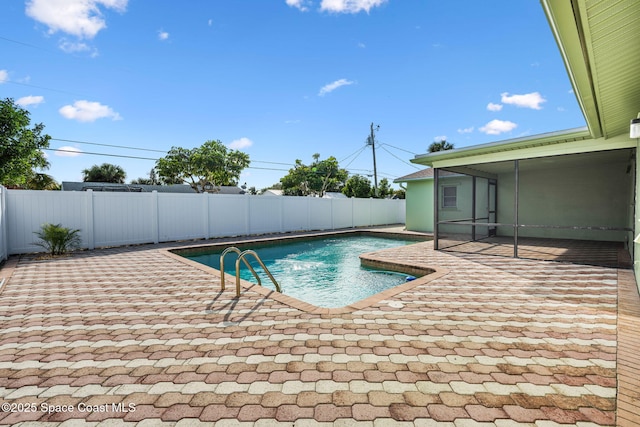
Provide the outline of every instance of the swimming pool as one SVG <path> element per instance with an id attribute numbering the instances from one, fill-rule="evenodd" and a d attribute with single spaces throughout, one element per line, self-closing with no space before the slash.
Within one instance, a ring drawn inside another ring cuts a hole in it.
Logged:
<path id="1" fill-rule="evenodd" d="M 309 240 L 299 240 L 295 242 L 264 245 L 256 244 L 248 247 L 255 250 L 282 288 L 282 293 L 319 307 L 334 308 L 345 306 L 406 282 L 409 275 L 397 272 L 376 270 L 361 266 L 359 254 L 416 243 L 416 240 L 409 240 L 362 235 L 355 236 L 335 236 Z M 219 260 L 222 249 L 212 252 L 182 255 L 192 260 L 220 270 Z M 235 253 L 229 253 L 225 258 L 225 272 L 235 276 Z M 263 286 L 274 289 L 273 285 L 255 262 L 248 258 L 255 270 L 260 275 Z M 240 275 L 242 279 L 255 283 L 255 279 L 246 266 L 242 265 Z"/>

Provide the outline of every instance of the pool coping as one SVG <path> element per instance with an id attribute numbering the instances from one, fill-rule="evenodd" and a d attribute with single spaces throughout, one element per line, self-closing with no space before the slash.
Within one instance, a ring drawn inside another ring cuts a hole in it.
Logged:
<path id="1" fill-rule="evenodd" d="M 450 271 L 441 267 L 424 267 L 385 260 L 381 258 L 387 249 L 383 249 L 372 252 L 361 254 L 360 258 L 363 265 L 369 267 L 399 271 L 403 273 L 415 275 L 416 279 L 388 289 L 343 307 L 333 308 L 319 307 L 290 296 L 242 279 L 240 281 L 241 288 L 245 291 L 253 291 L 265 297 L 270 298 L 306 313 L 319 314 L 345 314 L 370 307 L 380 302 L 444 276 Z M 217 277 L 221 279 L 221 271 L 189 259 L 174 252 L 197 252 L 207 248 L 222 248 L 237 245 L 247 246 L 249 244 L 301 240 L 331 236 L 366 235 L 372 236 L 399 237 L 412 241 L 412 235 L 401 233 L 360 230 L 345 230 L 341 231 L 319 232 L 310 234 L 278 236 L 271 235 L 265 238 L 229 240 L 217 243 L 205 243 L 183 247 L 161 249 L 157 250 L 164 255 Z M 432 240 L 423 236 L 413 235 L 416 242 Z M 228 275 L 235 283 L 235 275 L 225 274 L 225 279 Z"/>

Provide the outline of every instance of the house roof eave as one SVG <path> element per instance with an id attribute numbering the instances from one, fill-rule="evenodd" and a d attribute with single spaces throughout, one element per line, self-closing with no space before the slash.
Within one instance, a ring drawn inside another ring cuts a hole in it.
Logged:
<path id="1" fill-rule="evenodd" d="M 603 128 L 596 98 L 596 92 L 586 39 L 587 35 L 585 33 L 588 29 L 583 26 L 579 3 L 573 0 L 559 2 L 548 0 L 540 0 L 551 30 L 555 39 L 577 101 L 582 111 L 592 138 L 598 138 L 603 136 Z"/>
<path id="2" fill-rule="evenodd" d="M 507 140 L 500 141 L 456 149 L 418 155 L 411 159 L 412 163 L 431 166 L 437 161 L 468 157 L 521 149 L 541 146 L 591 138 L 590 132 L 587 127 L 581 127 L 572 129 Z"/>
<path id="3" fill-rule="evenodd" d="M 610 139 L 629 134 L 629 121 L 637 116 L 640 104 L 640 82 L 637 71 L 640 67 L 640 20 L 640 1 L 634 0 L 599 1 L 576 0 L 540 0 L 558 47 L 579 104 L 593 138 Z"/>

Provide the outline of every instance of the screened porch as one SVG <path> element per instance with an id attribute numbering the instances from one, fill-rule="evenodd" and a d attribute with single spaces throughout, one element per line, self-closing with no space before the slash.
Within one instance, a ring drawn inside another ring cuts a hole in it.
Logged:
<path id="1" fill-rule="evenodd" d="M 435 169 L 434 174 L 434 229 L 434 244 L 436 249 L 456 252 L 473 253 L 620 267 L 631 267 L 632 231 L 635 201 L 635 149 L 619 149 L 613 150 L 486 163 Z"/>

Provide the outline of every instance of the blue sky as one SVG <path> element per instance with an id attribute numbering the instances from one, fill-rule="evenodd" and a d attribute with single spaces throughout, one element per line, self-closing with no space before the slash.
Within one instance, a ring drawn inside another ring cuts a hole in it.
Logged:
<path id="1" fill-rule="evenodd" d="M 545 16 L 537 0 L 448 1 L 420 0 L 193 0 L 182 2 L 159 0 L 13 0 L 0 6 L 0 98 L 12 97 L 31 112 L 32 123 L 41 123 L 52 137 L 48 172 L 58 181 L 79 181 L 82 169 L 108 161 L 126 169 L 127 181 L 147 175 L 157 159 L 173 146 L 193 148 L 212 138 L 248 153 L 252 162 L 239 181 L 260 189 L 277 182 L 298 159 L 309 164 L 315 152 L 323 159 L 333 155 L 353 174 L 370 175 L 373 169 L 372 152 L 365 144 L 371 123 L 381 126 L 376 134 L 378 178 L 393 179 L 420 169 L 408 160 L 425 152 L 431 141 L 446 138 L 455 148 L 583 126 L 584 121 Z M 139 150 L 119 148 L 105 145 L 132 147 Z"/>

